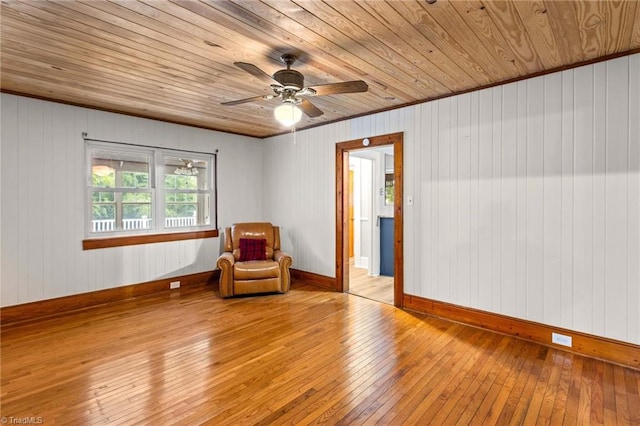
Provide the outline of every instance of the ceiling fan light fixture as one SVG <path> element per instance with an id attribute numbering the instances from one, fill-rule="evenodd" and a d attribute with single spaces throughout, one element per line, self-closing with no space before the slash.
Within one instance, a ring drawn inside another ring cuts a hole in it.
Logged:
<path id="1" fill-rule="evenodd" d="M 193 161 L 189 159 L 182 159 L 181 160 L 184 164 L 180 166 L 175 169 L 174 174 L 179 175 L 190 176 L 194 176 L 199 174 L 199 170 L 193 165 Z"/>
<path id="2" fill-rule="evenodd" d="M 274 109 L 274 117 L 283 125 L 289 127 L 299 122 L 302 117 L 302 113 L 301 109 L 292 103 L 287 102 L 280 105 Z"/>

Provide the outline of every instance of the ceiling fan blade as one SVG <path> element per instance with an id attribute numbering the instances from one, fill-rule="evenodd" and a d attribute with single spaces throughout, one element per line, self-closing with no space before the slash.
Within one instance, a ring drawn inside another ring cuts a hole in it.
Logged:
<path id="1" fill-rule="evenodd" d="M 276 96 L 270 95 L 260 95 L 262 96 L 258 96 L 237 100 L 224 102 L 220 104 L 226 106 L 231 106 L 250 102 L 260 100 L 268 100 L 273 98 Z"/>
<path id="2" fill-rule="evenodd" d="M 365 82 L 361 80 L 351 81 L 339 83 L 334 83 L 315 86 L 309 87 L 316 91 L 316 96 L 331 95 L 335 94 L 350 93 L 365 92 L 368 90 L 368 86 Z"/>
<path id="3" fill-rule="evenodd" d="M 300 108 L 308 117 L 313 118 L 323 115 L 323 111 L 318 108 L 310 102 L 305 99 L 299 104 L 298 105 Z"/>
<path id="4" fill-rule="evenodd" d="M 263 81 L 268 84 L 279 83 L 275 80 L 269 75 L 253 64 L 241 62 L 235 62 L 234 65 Z"/>

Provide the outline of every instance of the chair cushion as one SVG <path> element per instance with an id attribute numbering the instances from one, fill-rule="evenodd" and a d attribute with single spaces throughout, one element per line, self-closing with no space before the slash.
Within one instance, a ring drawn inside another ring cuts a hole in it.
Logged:
<path id="1" fill-rule="evenodd" d="M 234 265 L 234 280 L 252 280 L 270 278 L 275 278 L 279 277 L 279 266 L 278 262 L 270 260 L 262 260 L 259 261 L 236 262 Z"/>
<path id="2" fill-rule="evenodd" d="M 276 238 L 278 227 L 274 227 L 270 222 L 251 222 L 249 223 L 238 223 L 231 226 L 229 230 L 229 248 L 227 248 L 227 239 L 225 236 L 225 251 L 232 251 L 236 260 L 240 260 L 240 238 L 255 239 L 266 239 L 266 259 L 272 259 L 274 250 L 279 250 L 279 237 Z"/>
<path id="3" fill-rule="evenodd" d="M 242 262 L 256 260 L 266 260 L 266 239 L 258 239 L 240 238 L 239 244 L 240 252 L 240 256 L 238 260 Z"/>

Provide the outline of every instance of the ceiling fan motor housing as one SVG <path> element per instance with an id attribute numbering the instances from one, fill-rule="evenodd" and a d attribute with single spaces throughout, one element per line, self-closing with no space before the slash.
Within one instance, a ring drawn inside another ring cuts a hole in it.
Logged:
<path id="1" fill-rule="evenodd" d="M 301 90 L 304 86 L 304 76 L 299 72 L 294 70 L 288 69 L 278 70 L 273 76 L 273 79 L 279 83 L 286 89 L 290 89 Z"/>

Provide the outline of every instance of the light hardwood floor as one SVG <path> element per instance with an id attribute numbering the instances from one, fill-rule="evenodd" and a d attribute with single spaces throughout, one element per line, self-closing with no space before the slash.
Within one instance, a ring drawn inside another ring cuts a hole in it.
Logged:
<path id="1" fill-rule="evenodd" d="M 640 372 L 437 318 L 415 314 L 353 295 L 329 292 L 298 282 L 288 294 L 222 300 L 211 287 L 187 288 L 91 308 L 58 317 L 2 326 L 1 357 L 1 414 L 7 418 L 41 417 L 45 425 L 189 425 L 312 424 L 475 425 L 594 424 L 627 425 L 640 423 Z"/>
<path id="2" fill-rule="evenodd" d="M 394 278 L 385 276 L 369 276 L 367 269 L 355 267 L 353 259 L 351 257 L 349 267 L 349 293 L 385 303 L 394 305 Z"/>

